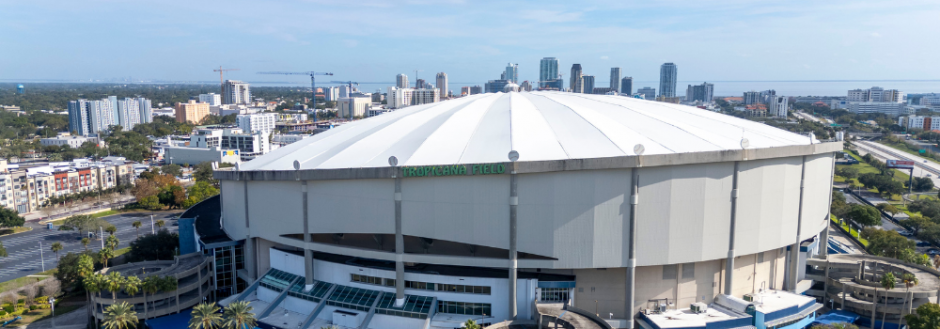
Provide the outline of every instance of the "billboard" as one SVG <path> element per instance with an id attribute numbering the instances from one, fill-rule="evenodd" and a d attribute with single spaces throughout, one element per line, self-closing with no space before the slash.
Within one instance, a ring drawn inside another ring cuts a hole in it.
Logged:
<path id="1" fill-rule="evenodd" d="M 886 164 L 887 168 L 904 169 L 913 169 L 914 165 L 914 161 L 898 160 L 887 160 Z"/>

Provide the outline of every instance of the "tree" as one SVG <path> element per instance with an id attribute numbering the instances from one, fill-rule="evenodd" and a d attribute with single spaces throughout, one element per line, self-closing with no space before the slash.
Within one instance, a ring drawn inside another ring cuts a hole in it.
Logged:
<path id="1" fill-rule="evenodd" d="M 862 227 L 872 226 L 880 224 L 880 213 L 874 207 L 857 204 L 852 204 L 850 210 L 845 217 Z"/>
<path id="2" fill-rule="evenodd" d="M 106 329 L 119 329 L 136 328 L 138 321 L 136 312 L 134 310 L 134 306 L 122 301 L 121 303 L 113 304 L 105 309 L 105 314 L 104 325 Z"/>
<path id="3" fill-rule="evenodd" d="M 928 219 L 922 216 L 914 215 L 909 218 L 899 221 L 903 225 L 910 228 L 915 236 L 919 235 L 922 229 L 923 229 L 930 225 L 935 225 Z"/>
<path id="4" fill-rule="evenodd" d="M 0 227 L 18 227 L 24 225 L 25 221 L 25 217 L 19 216 L 18 212 L 12 210 L 8 208 L 0 208 Z"/>
<path id="5" fill-rule="evenodd" d="M 94 258 L 90 257 L 91 252 L 75 253 L 70 252 L 62 256 L 57 265 L 57 270 L 55 276 L 58 280 L 67 285 L 71 285 L 79 283 L 94 271 Z"/>
<path id="6" fill-rule="evenodd" d="M 114 271 L 108 273 L 105 278 L 107 283 L 107 290 L 111 292 L 114 301 L 116 302 L 116 292 L 121 290 L 124 286 L 125 278 L 121 276 L 120 272 Z"/>
<path id="7" fill-rule="evenodd" d="M 219 190 L 214 186 L 207 182 L 203 181 L 197 181 L 189 190 L 187 199 L 183 202 L 182 207 L 187 208 L 191 207 L 197 203 L 202 201 L 212 196 L 219 194 Z"/>
<path id="8" fill-rule="evenodd" d="M 214 179 L 213 175 L 214 171 L 211 162 L 203 162 L 196 165 L 196 166 L 193 172 L 193 177 L 196 182 L 206 182 L 213 185 L 217 185 L 218 181 Z"/>
<path id="9" fill-rule="evenodd" d="M 911 273 L 904 273 L 902 276 L 902 282 L 906 288 L 906 292 L 909 292 L 909 289 L 914 286 L 920 283 L 916 276 Z M 905 300 L 905 304 L 909 302 L 914 302 L 911 300 Z M 903 316 L 902 318 L 902 322 L 904 320 Z"/>
<path id="10" fill-rule="evenodd" d="M 139 202 L 140 205 L 146 209 L 153 211 L 154 210 L 159 210 L 163 208 L 163 206 L 160 202 L 159 197 L 155 195 L 146 197 Z"/>
<path id="11" fill-rule="evenodd" d="M 142 283 L 142 290 L 144 293 L 144 318 L 147 319 L 147 294 L 150 294 L 151 296 L 160 290 L 161 281 L 160 277 L 156 276 L 149 276 L 144 279 Z"/>
<path id="12" fill-rule="evenodd" d="M 3 245 L 2 241 L 0 241 L 0 257 L 8 257 L 8 255 L 7 251 Z"/>
<path id="13" fill-rule="evenodd" d="M 105 241 L 105 246 L 110 249 L 115 250 L 116 250 L 120 242 L 118 238 L 114 235 L 109 235 Z"/>
<path id="14" fill-rule="evenodd" d="M 889 290 L 894 289 L 895 285 L 895 281 L 896 279 L 893 273 L 889 272 L 882 276 L 880 283 L 883 288 L 884 288 L 886 293 Z M 887 295 L 885 295 L 885 311 L 883 311 L 883 316 L 882 325 L 881 329 L 884 329 L 884 325 L 887 311 L 887 302 L 888 300 Z"/>
<path id="15" fill-rule="evenodd" d="M 30 306 L 34 304 L 38 291 L 38 287 L 34 284 L 25 285 L 21 290 L 25 297 L 25 306 Z"/>
<path id="16" fill-rule="evenodd" d="M 159 282 L 160 290 L 164 292 L 170 292 L 174 291 L 178 289 L 178 282 L 177 278 L 170 276 L 164 276 Z M 179 307 L 179 300 L 177 297 L 176 302 L 176 306 Z"/>
<path id="17" fill-rule="evenodd" d="M 86 251 L 88 250 L 88 246 L 90 243 L 91 242 L 89 238 L 85 237 L 83 239 L 82 237 L 81 243 Z"/>
<path id="18" fill-rule="evenodd" d="M 164 174 L 171 175 L 177 177 L 181 176 L 182 174 L 182 170 L 180 165 L 176 164 L 169 164 L 161 167 L 161 172 Z"/>
<path id="19" fill-rule="evenodd" d="M 940 305 L 933 303 L 924 303 L 916 309 L 915 314 L 906 315 L 905 319 L 910 329 L 933 329 L 940 328 Z"/>
<path id="20" fill-rule="evenodd" d="M 220 308 L 214 303 L 208 304 L 202 303 L 192 308 L 191 318 L 187 329 L 216 329 L 222 322 L 222 318 L 219 312 Z"/>
<path id="21" fill-rule="evenodd" d="M 859 173 L 857 169 L 852 167 L 846 167 L 839 170 L 838 175 L 843 177 L 849 180 L 856 178 L 857 178 Z"/>
<path id="22" fill-rule="evenodd" d="M 52 250 L 55 254 L 57 258 L 57 261 L 60 260 L 58 254 L 58 252 L 62 250 L 63 249 L 63 245 L 59 242 L 54 242 L 51 246 L 51 252 Z"/>
<path id="23" fill-rule="evenodd" d="M 129 296 L 134 296 L 138 291 L 139 293 L 142 283 L 138 276 L 129 276 L 124 279 L 124 283 L 123 288 L 125 293 Z"/>
<path id="24" fill-rule="evenodd" d="M 141 221 L 137 220 L 132 223 L 132 226 L 135 228 L 137 237 L 137 238 L 141 237 L 139 235 L 139 229 L 142 225 Z"/>
<path id="25" fill-rule="evenodd" d="M 868 227 L 861 232 L 861 236 L 869 241 L 868 250 L 873 254 L 879 256 L 890 257 L 899 259 L 905 249 L 915 249 L 915 244 L 912 240 L 900 235 L 897 231 L 891 230 L 884 230 Z"/>
<path id="26" fill-rule="evenodd" d="M 920 192 L 930 191 L 934 188 L 934 184 L 931 178 L 923 177 L 915 177 L 912 181 L 912 187 L 913 191 Z"/>
<path id="27" fill-rule="evenodd" d="M 880 210 L 889 213 L 893 216 L 901 211 L 896 207 L 893 205 L 889 203 L 882 203 L 875 206 Z"/>
<path id="28" fill-rule="evenodd" d="M 253 328 L 257 325 L 257 321 L 255 318 L 255 314 L 250 312 L 254 309 L 249 305 L 247 301 L 238 301 L 229 304 L 225 309 L 223 314 L 224 320 L 224 326 L 232 329 Z"/>
<path id="29" fill-rule="evenodd" d="M 112 236 L 117 232 L 117 228 L 116 227 L 112 225 L 113 226 L 109 226 L 104 230 L 107 232 Z"/>
<path id="30" fill-rule="evenodd" d="M 171 208 L 178 208 L 185 202 L 186 198 L 186 191 L 181 186 L 177 185 L 169 185 L 163 188 L 158 196 L 161 204 L 168 206 Z"/>
<path id="31" fill-rule="evenodd" d="M 162 229 L 165 225 L 165 221 L 161 219 L 159 220 L 157 220 L 156 223 L 155 223 L 158 228 Z"/>
<path id="32" fill-rule="evenodd" d="M 463 328 L 468 329 L 481 329 L 481 326 L 477 324 L 474 320 L 470 319 L 469 319 L 463 324 Z"/>
<path id="33" fill-rule="evenodd" d="M 108 260 L 114 257 L 114 252 L 112 249 L 106 248 L 102 248 L 104 249 L 99 250 L 98 254 L 99 258 L 104 266 L 104 267 L 108 267 Z"/>
<path id="34" fill-rule="evenodd" d="M 100 299 L 101 293 L 105 287 L 106 281 L 102 275 L 97 273 L 92 274 L 83 278 L 83 285 L 85 290 L 90 294 L 96 294 Z M 89 308 L 88 310 L 89 316 L 93 312 L 92 310 L 97 308 L 96 303 L 88 303 Z"/>
<path id="35" fill-rule="evenodd" d="M 169 260 L 173 259 L 175 251 L 179 246 L 179 238 L 178 234 L 169 232 L 168 230 L 159 230 L 156 234 L 146 235 L 130 243 L 130 250 L 125 256 L 129 262 L 133 262 L 159 260 Z"/>

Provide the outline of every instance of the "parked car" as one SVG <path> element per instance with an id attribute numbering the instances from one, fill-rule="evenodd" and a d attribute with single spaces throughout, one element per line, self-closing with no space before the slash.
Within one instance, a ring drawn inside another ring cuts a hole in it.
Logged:
<path id="1" fill-rule="evenodd" d="M 925 241 L 918 241 L 916 244 L 916 246 L 920 247 L 924 247 L 931 246 L 931 244 Z"/>
<path id="2" fill-rule="evenodd" d="M 910 232 L 905 230 L 900 230 L 899 233 L 900 234 L 903 236 L 910 237 L 908 236 L 913 236 L 913 233 Z"/>
<path id="3" fill-rule="evenodd" d="M 940 250 L 936 249 L 930 249 L 925 252 L 929 255 L 933 256 L 934 255 L 940 255 Z"/>

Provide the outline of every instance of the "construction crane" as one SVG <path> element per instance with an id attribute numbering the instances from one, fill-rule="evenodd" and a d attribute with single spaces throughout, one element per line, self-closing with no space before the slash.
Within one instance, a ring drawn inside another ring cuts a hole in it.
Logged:
<path id="1" fill-rule="evenodd" d="M 236 71 L 240 69 L 223 69 L 221 65 L 218 69 L 213 70 L 213 72 L 219 72 L 220 74 L 220 97 L 224 97 L 224 84 L 223 73 L 226 71 Z"/>
<path id="2" fill-rule="evenodd" d="M 317 119 L 316 100 L 316 95 L 315 76 L 318 75 L 332 76 L 334 73 L 324 72 L 316 72 L 312 71 L 300 72 L 284 72 L 277 71 L 273 72 L 258 72 L 258 74 L 267 74 L 290 75 L 306 75 L 310 76 L 311 80 L 312 94 L 312 100 L 314 107 L 313 114 L 314 112 L 314 122 L 317 122 L 318 118 Z"/>
<path id="3" fill-rule="evenodd" d="M 330 81 L 330 83 L 337 83 L 344 84 L 348 86 L 347 94 L 347 97 L 352 97 L 348 94 L 350 94 L 354 91 L 352 86 L 354 83 L 357 87 L 359 84 L 358 82 L 350 81 Z M 349 113 L 349 120 L 352 121 L 353 119 L 353 110 L 354 109 L 350 108 Z M 352 107 L 352 103 L 350 106 Z"/>

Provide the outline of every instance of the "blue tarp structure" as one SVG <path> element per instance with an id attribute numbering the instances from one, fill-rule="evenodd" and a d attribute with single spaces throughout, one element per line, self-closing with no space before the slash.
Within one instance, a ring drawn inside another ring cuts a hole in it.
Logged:
<path id="1" fill-rule="evenodd" d="M 814 324 L 818 323 L 821 324 L 849 323 L 853 323 L 859 319 L 859 315 L 851 312 L 839 310 L 834 310 L 820 316 L 815 319 Z"/>

